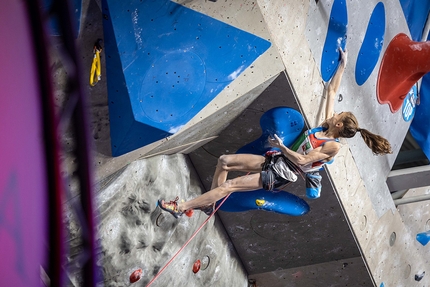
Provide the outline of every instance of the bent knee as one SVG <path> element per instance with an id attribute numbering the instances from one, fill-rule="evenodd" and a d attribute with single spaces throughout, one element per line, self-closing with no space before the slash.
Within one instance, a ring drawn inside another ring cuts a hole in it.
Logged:
<path id="1" fill-rule="evenodd" d="M 221 155 L 218 159 L 218 164 L 222 169 L 227 170 L 228 170 L 230 161 L 231 155 Z"/>

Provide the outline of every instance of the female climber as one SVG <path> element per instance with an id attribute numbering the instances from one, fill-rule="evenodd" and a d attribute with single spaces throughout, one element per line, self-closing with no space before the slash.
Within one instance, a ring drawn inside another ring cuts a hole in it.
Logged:
<path id="1" fill-rule="evenodd" d="M 325 164 L 331 162 L 341 147 L 339 138 L 352 138 L 358 131 L 368 147 L 377 155 L 392 153 L 390 143 L 384 138 L 359 127 L 356 117 L 351 112 L 334 113 L 334 100 L 344 72 L 347 60 L 347 52 L 339 48 L 341 57 L 338 69 L 327 87 L 326 119 L 319 127 L 308 130 L 298 138 L 291 148 L 286 147 L 281 139 L 276 134 L 268 138 L 269 144 L 279 152 L 268 152 L 265 156 L 250 154 L 239 154 L 223 155 L 219 157 L 212 184 L 211 190 L 191 200 L 184 202 L 178 202 L 178 197 L 173 201 L 168 202 L 162 199 L 158 201 L 159 207 L 170 213 L 176 218 L 182 215 L 186 210 L 199 209 L 210 215 L 213 210 L 214 203 L 233 192 L 242 192 L 263 189 L 271 191 L 296 180 L 299 173 L 304 173 L 306 177 L 307 197 L 312 198 L 318 198 L 321 188 L 318 170 Z M 249 172 L 248 175 L 230 179 L 226 179 L 229 171 L 240 171 Z"/>

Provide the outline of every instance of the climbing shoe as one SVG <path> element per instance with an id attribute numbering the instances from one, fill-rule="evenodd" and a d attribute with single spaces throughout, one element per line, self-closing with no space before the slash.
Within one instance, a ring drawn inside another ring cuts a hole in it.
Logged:
<path id="1" fill-rule="evenodd" d="M 158 204 L 162 210 L 163 210 L 170 213 L 171 214 L 176 218 L 180 218 L 178 217 L 182 216 L 183 212 L 180 212 L 178 208 L 178 204 L 177 202 L 179 199 L 179 197 L 175 197 L 177 198 L 173 201 L 167 202 L 163 200 L 162 199 L 158 200 Z"/>

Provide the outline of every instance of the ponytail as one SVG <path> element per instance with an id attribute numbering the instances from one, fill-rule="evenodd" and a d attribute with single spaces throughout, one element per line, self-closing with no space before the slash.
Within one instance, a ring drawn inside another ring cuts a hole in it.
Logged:
<path id="1" fill-rule="evenodd" d="M 372 151 L 375 155 L 378 155 L 391 154 L 392 152 L 390 143 L 384 138 L 378 135 L 374 134 L 369 131 L 365 129 L 358 129 L 356 130 L 360 132 L 363 139 L 366 144 Z"/>
<path id="2" fill-rule="evenodd" d="M 392 154 L 392 152 L 390 143 L 384 138 L 381 136 L 374 134 L 367 130 L 358 127 L 358 122 L 356 118 L 352 113 L 348 112 L 343 112 L 344 115 L 341 120 L 343 124 L 343 129 L 339 132 L 339 136 L 347 138 L 351 138 L 359 131 L 363 139 L 366 144 L 372 151 L 376 155 Z"/>

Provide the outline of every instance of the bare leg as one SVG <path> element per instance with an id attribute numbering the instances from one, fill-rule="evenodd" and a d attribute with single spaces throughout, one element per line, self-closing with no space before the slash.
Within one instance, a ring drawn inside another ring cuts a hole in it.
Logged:
<path id="1" fill-rule="evenodd" d="M 212 190 L 223 184 L 227 180 L 228 172 L 232 171 L 258 172 L 261 171 L 261 166 L 265 159 L 263 156 L 256 155 L 250 154 L 233 154 L 231 155 L 223 155 L 219 157 L 215 172 L 213 178 L 212 182 L 211 189 Z M 200 209 L 206 213 L 208 212 L 212 212 L 216 201 L 213 201 L 208 204 L 196 207 L 196 209 Z"/>
<path id="2" fill-rule="evenodd" d="M 248 191 L 256 190 L 262 188 L 262 184 L 261 177 L 260 173 L 253 173 L 255 174 L 248 175 L 225 181 L 224 183 L 219 186 L 200 196 L 192 200 L 182 203 L 178 203 L 178 208 L 180 212 L 187 210 L 209 205 L 228 195 L 233 192 Z"/>
<path id="3" fill-rule="evenodd" d="M 235 191 L 249 191 L 262 188 L 261 175 L 260 177 L 261 166 L 265 159 L 263 156 L 250 154 L 236 154 L 232 155 L 224 155 L 219 158 L 213 181 L 211 190 L 204 194 L 192 200 L 182 203 L 167 203 L 163 200 L 159 200 L 160 208 L 169 212 L 177 218 L 181 215 L 180 213 L 186 210 L 195 209 L 203 209 L 214 204 L 218 200 Z M 240 177 L 230 180 L 226 180 L 229 171 L 258 172 L 254 174 Z M 208 214 L 205 210 L 204 212 Z"/>
<path id="4" fill-rule="evenodd" d="M 212 183 L 211 190 L 219 186 L 224 183 L 227 179 L 228 171 L 233 171 L 258 172 L 261 171 L 261 166 L 265 159 L 263 156 L 250 154 L 234 154 L 230 155 L 222 155 L 218 160 L 217 166 L 214 174 Z"/>

